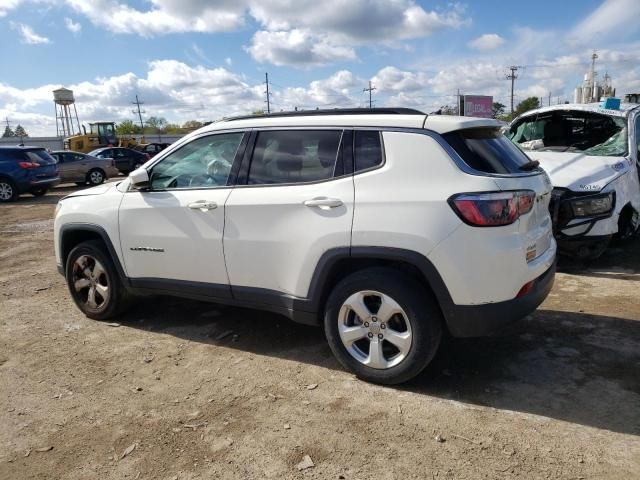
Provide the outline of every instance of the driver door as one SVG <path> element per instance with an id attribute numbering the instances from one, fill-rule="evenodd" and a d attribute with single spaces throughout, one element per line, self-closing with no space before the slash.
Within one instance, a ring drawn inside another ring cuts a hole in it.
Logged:
<path id="1" fill-rule="evenodd" d="M 126 271 L 134 286 L 145 288 L 157 288 L 217 297 L 230 295 L 229 282 L 223 252 L 223 236 L 226 201 L 235 183 L 234 164 L 238 164 L 246 146 L 246 134 L 242 132 L 203 135 L 193 139 L 149 167 L 150 188 L 146 191 L 132 190 L 124 194 L 119 213 L 120 238 Z"/>

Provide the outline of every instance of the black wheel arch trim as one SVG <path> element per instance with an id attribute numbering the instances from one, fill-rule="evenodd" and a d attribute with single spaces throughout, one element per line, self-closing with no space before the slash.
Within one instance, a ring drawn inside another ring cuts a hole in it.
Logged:
<path id="1" fill-rule="evenodd" d="M 65 266 L 68 254 L 73 249 L 66 244 L 69 240 L 69 234 L 87 232 L 97 234 L 105 244 L 118 273 L 118 274 L 125 285 L 128 286 L 129 284 L 128 278 L 120 262 L 120 259 L 106 230 L 99 225 L 87 223 L 71 223 L 61 226 L 59 234 L 59 246 L 62 264 L 58 266 L 58 271 L 65 276 Z"/>

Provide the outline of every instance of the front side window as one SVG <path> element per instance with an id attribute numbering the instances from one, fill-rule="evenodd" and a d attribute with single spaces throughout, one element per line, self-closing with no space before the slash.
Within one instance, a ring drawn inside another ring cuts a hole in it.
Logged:
<path id="1" fill-rule="evenodd" d="M 237 150 L 241 143 L 244 133 L 228 133 L 201 137 L 189 142 L 170 154 L 153 167 L 150 176 L 151 190 L 157 190 L 179 188 L 213 188 L 227 185 Z"/>
<path id="2" fill-rule="evenodd" d="M 329 179 L 343 172 L 335 172 L 338 161 L 339 148 L 342 132 L 338 130 L 292 130 L 288 131 L 263 131 L 258 134 L 249 170 L 248 184 L 280 184 L 309 182 Z"/>

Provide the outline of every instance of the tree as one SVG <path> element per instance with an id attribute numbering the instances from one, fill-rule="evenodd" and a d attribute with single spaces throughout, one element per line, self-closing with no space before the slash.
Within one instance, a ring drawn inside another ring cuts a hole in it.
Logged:
<path id="1" fill-rule="evenodd" d="M 445 105 L 440 108 L 441 115 L 458 115 L 458 109 L 454 106 L 449 105 Z"/>
<path id="2" fill-rule="evenodd" d="M 2 136 L 4 138 L 11 137 L 15 137 L 15 134 L 13 130 L 7 125 L 5 128 L 5 130 Z"/>
<path id="3" fill-rule="evenodd" d="M 29 136 L 25 129 L 19 124 L 18 124 L 15 130 L 15 136 L 20 137 L 27 137 Z"/>
<path id="4" fill-rule="evenodd" d="M 513 114 L 512 118 L 515 118 L 520 115 L 528 111 L 539 107 L 540 105 L 538 97 L 528 97 L 522 101 L 517 105 Z"/>
<path id="5" fill-rule="evenodd" d="M 125 120 L 120 123 L 116 125 L 116 135 L 125 135 L 138 134 L 142 133 L 141 127 L 130 120 Z"/>
<path id="6" fill-rule="evenodd" d="M 504 115 L 506 107 L 505 105 L 499 102 L 493 102 L 492 107 L 492 118 L 498 118 Z"/>
<path id="7" fill-rule="evenodd" d="M 149 117 L 145 123 L 145 126 L 149 129 L 151 133 L 163 133 L 167 125 L 167 120 L 162 117 Z"/>
<path id="8" fill-rule="evenodd" d="M 169 134 L 178 134 L 182 133 L 182 128 L 177 124 L 167 123 L 164 129 L 164 133 Z"/>
<path id="9" fill-rule="evenodd" d="M 195 130 L 203 126 L 202 122 L 195 120 L 188 120 L 190 121 L 186 121 L 183 125 L 182 128 Z"/>

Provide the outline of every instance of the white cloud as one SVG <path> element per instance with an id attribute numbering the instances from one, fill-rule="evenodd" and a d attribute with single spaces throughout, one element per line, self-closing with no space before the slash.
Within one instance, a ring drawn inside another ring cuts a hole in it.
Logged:
<path id="1" fill-rule="evenodd" d="M 258 31 L 253 36 L 251 46 L 246 49 L 257 62 L 264 63 L 270 63 L 276 65 L 293 65 L 305 67 L 314 66 L 348 60 L 353 60 L 357 57 L 353 48 L 334 44 L 326 35 L 320 36 L 315 35 L 309 31 L 295 29 L 290 31 Z"/>
<path id="2" fill-rule="evenodd" d="M 409 93 L 426 88 L 429 84 L 429 80 L 426 74 L 421 72 L 414 72 L 404 71 L 392 66 L 387 66 L 380 70 L 372 79 L 373 84 L 381 91 L 400 92 L 407 92 Z"/>
<path id="3" fill-rule="evenodd" d="M 90 2 L 83 0 L 65 0 L 76 12 L 84 15 L 94 24 L 115 33 L 125 34 L 136 34 L 142 36 L 150 36 L 181 32 L 215 32 L 235 30 L 244 24 L 244 14 L 246 7 L 242 0 L 236 2 L 223 0 L 214 3 L 204 0 L 151 0 L 152 8 L 145 10 L 139 10 L 117 0 L 94 0 Z"/>
<path id="4" fill-rule="evenodd" d="M 0 17 L 3 17 L 7 15 L 9 11 L 10 11 L 18 7 L 22 2 L 22 0 L 0 0 Z"/>
<path id="5" fill-rule="evenodd" d="M 620 38 L 624 38 L 640 29 L 640 22 L 637 21 L 640 17 L 640 2 L 637 0 L 606 0 L 583 20 L 574 27 L 569 37 L 573 42 L 586 45 L 592 48 L 598 45 L 593 43 L 601 43 L 605 37 L 614 34 Z"/>
<path id="6" fill-rule="evenodd" d="M 157 60 L 149 63 L 147 74 L 143 77 L 128 73 L 64 86 L 74 91 L 78 113 L 81 122 L 100 120 L 120 121 L 133 118 L 131 111 L 131 103 L 137 93 L 145 105 L 148 116 L 165 116 L 169 121 L 181 123 L 189 119 L 212 120 L 230 115 L 248 113 L 263 107 L 263 84 L 250 85 L 239 75 L 221 67 L 212 68 L 192 67 L 175 60 Z M 55 130 L 55 118 L 41 114 L 49 111 L 53 96 L 52 91 L 61 85 L 49 84 L 29 89 L 20 89 L 0 83 L 0 110 L 13 120 L 26 115 L 31 121 L 24 121 L 25 128 L 33 134 L 52 134 Z"/>
<path id="7" fill-rule="evenodd" d="M 470 20 L 464 17 L 464 10 L 458 6 L 454 6 L 443 12 L 426 11 L 412 0 L 327 0 L 320 2 L 316 0 L 272 0 L 268 2 L 252 1 L 250 7 L 251 15 L 269 30 L 288 30 L 296 28 L 304 28 L 340 36 L 342 40 L 386 42 L 425 36 L 440 30 L 459 27 L 468 24 Z"/>
<path id="8" fill-rule="evenodd" d="M 225 60 L 225 62 L 227 66 L 231 66 L 232 64 L 232 59 L 230 57 L 226 57 Z"/>
<path id="9" fill-rule="evenodd" d="M 25 24 L 20 23 L 10 22 L 11 28 L 15 29 L 19 31 L 22 43 L 33 45 L 44 44 L 50 43 L 50 40 L 46 37 L 39 35 L 29 26 Z"/>
<path id="10" fill-rule="evenodd" d="M 497 34 L 493 33 L 491 34 L 484 34 L 471 41 L 468 45 L 472 48 L 478 50 L 491 50 L 502 46 L 505 42 L 504 38 Z"/>
<path id="11" fill-rule="evenodd" d="M 71 19 L 65 16 L 64 21 L 65 25 L 67 29 L 71 32 L 75 34 L 79 33 L 82 30 L 82 26 L 79 22 L 75 22 Z"/>

